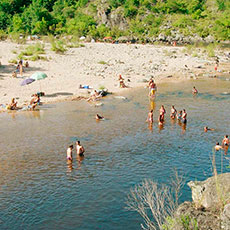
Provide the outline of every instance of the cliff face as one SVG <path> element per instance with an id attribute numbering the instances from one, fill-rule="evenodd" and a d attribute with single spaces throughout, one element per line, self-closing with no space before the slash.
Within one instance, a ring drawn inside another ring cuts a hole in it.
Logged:
<path id="1" fill-rule="evenodd" d="M 188 184 L 192 191 L 192 196 L 193 202 L 185 202 L 179 206 L 175 214 L 174 218 L 169 225 L 170 227 L 167 229 L 180 230 L 186 229 L 213 230 L 230 230 L 230 173 L 220 174 L 220 175 L 209 178 L 204 181 L 192 181 L 188 183 Z"/>

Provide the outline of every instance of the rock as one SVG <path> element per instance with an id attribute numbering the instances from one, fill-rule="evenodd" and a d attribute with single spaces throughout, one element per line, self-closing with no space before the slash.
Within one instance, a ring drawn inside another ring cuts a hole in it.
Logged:
<path id="1" fill-rule="evenodd" d="M 208 178 L 207 180 L 201 182 L 191 181 L 188 184 L 192 191 L 192 198 L 195 205 L 198 208 L 212 209 L 219 210 L 222 205 L 230 202 L 230 173 L 224 173 L 226 174 L 221 174 L 215 177 Z"/>
<path id="2" fill-rule="evenodd" d="M 230 230 L 230 204 L 226 204 L 228 205 L 225 205 L 224 209 L 220 216 L 221 222 L 221 229 L 228 230 Z"/>
<path id="3" fill-rule="evenodd" d="M 201 210 L 195 208 L 194 204 L 191 202 L 185 202 L 179 206 L 176 212 L 173 220 L 174 223 L 170 230 L 180 230 L 189 229 L 210 230 L 220 230 L 220 220 L 218 216 L 213 213 L 209 211 L 205 211 Z M 185 219 L 188 221 L 183 221 Z"/>

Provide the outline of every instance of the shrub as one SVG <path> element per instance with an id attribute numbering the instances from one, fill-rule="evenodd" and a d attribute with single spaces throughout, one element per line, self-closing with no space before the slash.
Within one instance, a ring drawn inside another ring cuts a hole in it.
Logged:
<path id="1" fill-rule="evenodd" d="M 57 41 L 55 41 L 51 42 L 51 50 L 58 54 L 64 54 L 67 50 L 64 45 L 63 41 L 59 40 Z"/>

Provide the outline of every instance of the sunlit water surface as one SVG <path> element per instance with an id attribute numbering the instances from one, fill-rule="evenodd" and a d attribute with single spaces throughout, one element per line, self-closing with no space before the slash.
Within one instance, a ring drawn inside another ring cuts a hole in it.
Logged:
<path id="1" fill-rule="evenodd" d="M 178 83 L 159 84 L 156 102 L 150 105 L 147 95 L 149 90 L 141 88 L 124 94 L 128 100 L 116 99 L 112 96 L 105 98 L 101 107 L 96 107 L 84 101 L 76 102 L 68 102 L 51 105 L 44 105 L 39 112 L 0 113 L 0 119 L 1 125 L 0 154 L 0 229 L 115 229 L 140 229 L 141 219 L 138 214 L 127 210 L 125 202 L 130 189 L 135 185 L 139 184 L 143 179 L 148 178 L 160 183 L 168 184 L 174 167 L 183 173 L 186 181 L 195 180 L 203 180 L 212 175 L 210 158 L 212 154 L 212 148 L 216 141 L 221 141 L 224 135 L 229 133 L 230 96 L 223 92 L 230 92 L 230 82 L 217 79 L 190 81 Z M 66 149 L 70 143 L 74 143 L 75 139 L 80 139 L 86 150 L 85 158 L 80 164 L 76 159 L 75 152 L 73 164 L 69 166 L 66 161 Z M 188 123 L 186 129 L 169 119 L 170 107 L 173 103 L 178 110 L 185 108 L 188 113 Z M 165 105 L 167 111 L 166 120 L 163 129 L 159 129 L 156 120 L 161 103 Z M 221 166 L 221 153 L 218 153 L 216 160 L 219 171 L 228 172 L 229 160 L 223 157 L 223 166 Z M 153 129 L 151 131 L 145 121 L 150 107 L 155 108 Z M 186 185 L 182 192 L 181 202 L 185 200 L 191 200 L 191 191 Z M 106 121 L 96 122 L 94 118 L 96 113 L 104 115 L 107 119 Z M 200 93 L 196 98 L 191 95 L 193 84 L 197 87 Z M 204 133 L 202 128 L 206 125 L 217 130 L 213 132 Z"/>

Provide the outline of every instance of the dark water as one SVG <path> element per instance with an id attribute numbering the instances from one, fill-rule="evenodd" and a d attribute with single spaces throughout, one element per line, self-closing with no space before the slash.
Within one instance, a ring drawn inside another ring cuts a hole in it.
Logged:
<path id="1" fill-rule="evenodd" d="M 156 120 L 160 105 L 164 104 L 167 110 L 165 126 L 161 130 L 155 122 L 151 131 L 145 122 L 150 105 L 147 98 L 148 89 L 137 89 L 125 95 L 129 100 L 116 99 L 111 96 L 103 100 L 103 107 L 96 107 L 85 102 L 71 102 L 45 106 L 38 112 L 0 113 L 1 128 L 0 151 L 0 229 L 125 229 L 140 229 L 141 219 L 138 214 L 125 209 L 125 202 L 130 189 L 146 178 L 162 183 L 168 184 L 174 167 L 183 172 L 185 180 L 203 180 L 212 175 L 210 158 L 212 154 L 212 148 L 216 141 L 221 141 L 224 135 L 229 133 L 230 95 L 225 94 L 230 91 L 230 82 L 215 79 L 163 84 L 159 85 L 156 102 L 150 106 L 155 109 L 154 118 Z M 72 166 L 66 164 L 66 149 L 68 145 L 79 138 L 86 149 L 85 158 L 80 164 L 76 159 L 75 154 Z M 170 107 L 173 103 L 178 110 L 185 108 L 188 113 L 188 123 L 186 129 L 169 120 Z M 228 172 L 229 159 L 223 158 L 223 164 L 221 168 L 221 152 L 216 157 L 218 171 Z M 181 202 L 185 200 L 191 200 L 191 191 L 186 185 L 182 192 Z M 97 112 L 103 115 L 108 119 L 102 122 L 96 122 L 94 117 Z M 196 98 L 190 94 L 193 84 L 197 87 L 200 93 Z M 205 125 L 216 129 L 216 131 L 206 133 L 202 132 Z"/>

